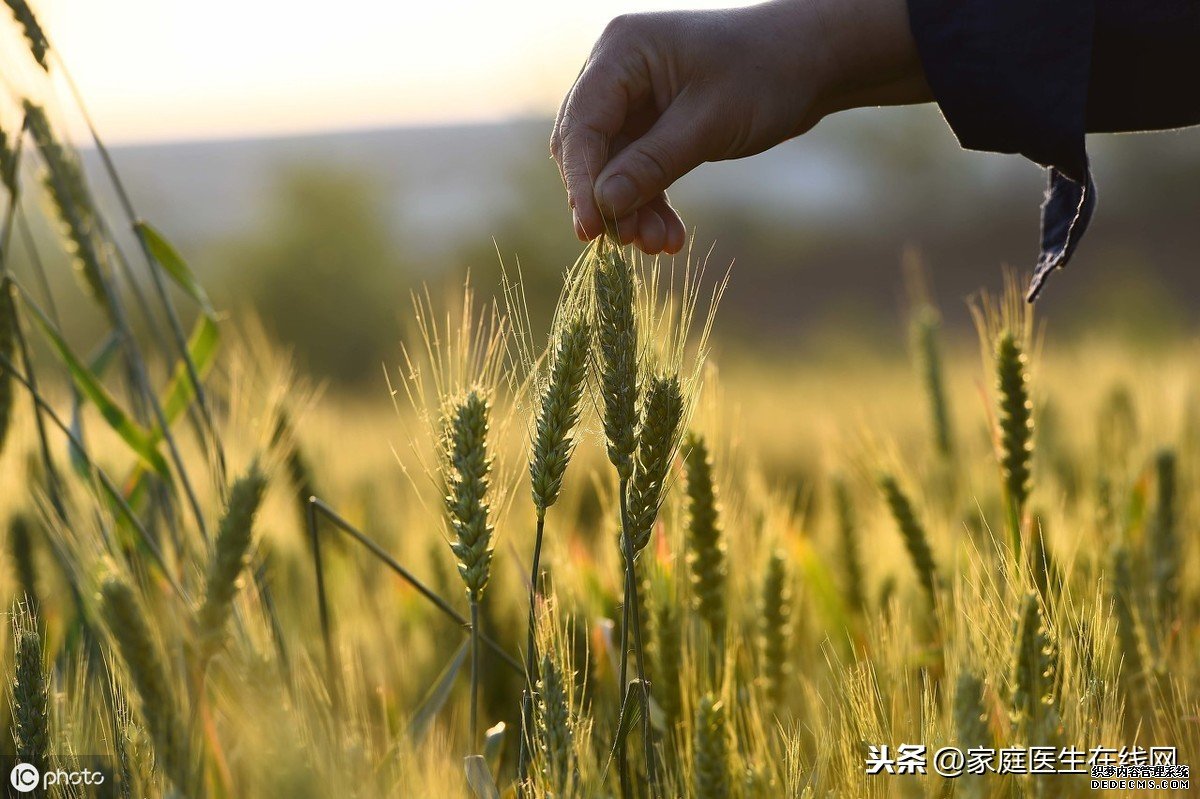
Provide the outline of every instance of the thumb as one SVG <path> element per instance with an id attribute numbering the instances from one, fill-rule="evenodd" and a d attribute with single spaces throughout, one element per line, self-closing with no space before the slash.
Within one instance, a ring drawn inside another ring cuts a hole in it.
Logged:
<path id="1" fill-rule="evenodd" d="M 701 115 L 694 106 L 678 102 L 671 105 L 647 132 L 614 155 L 597 177 L 595 194 L 597 203 L 604 216 L 619 218 L 636 210 L 662 193 L 676 180 L 706 160 L 707 151 L 705 125 L 698 122 Z"/>

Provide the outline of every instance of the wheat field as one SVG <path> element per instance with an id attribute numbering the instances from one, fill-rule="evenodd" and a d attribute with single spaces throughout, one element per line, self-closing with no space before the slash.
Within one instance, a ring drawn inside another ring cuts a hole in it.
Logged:
<path id="1" fill-rule="evenodd" d="M 183 257 L 132 205 L 110 160 L 100 176 L 87 176 L 65 130 L 71 120 L 106 154 L 62 63 L 23 0 L 9 0 L 30 67 L 0 115 L 0 171 L 6 195 L 0 311 L 0 480 L 6 491 L 0 597 L 9 609 L 0 755 L 48 774 L 102 764 L 105 786 L 30 785 L 33 796 L 216 797 L 1066 797 L 1090 794 L 1091 762 L 1074 774 L 1032 775 L 1013 767 L 946 777 L 930 766 L 911 774 L 888 756 L 906 747 L 1065 752 L 1132 763 L 1165 746 L 1185 765 L 1200 755 L 1200 552 L 1200 340 L 1181 340 L 1150 352 L 1112 337 L 1061 344 L 1022 299 L 1012 275 L 971 300 L 977 333 L 944 328 L 914 269 L 907 308 L 911 358 L 840 355 L 812 363 L 724 349 L 717 321 L 725 276 L 698 257 L 643 261 L 602 237 L 565 268 L 554 318 L 531 318 L 519 280 L 404 300 L 405 342 L 374 394 L 314 387 L 252 320 L 216 310 Z M 66 335 L 46 273 L 72 269 L 106 337 L 90 342 Z M 56 240 L 23 235 L 32 217 L 57 223 Z"/>

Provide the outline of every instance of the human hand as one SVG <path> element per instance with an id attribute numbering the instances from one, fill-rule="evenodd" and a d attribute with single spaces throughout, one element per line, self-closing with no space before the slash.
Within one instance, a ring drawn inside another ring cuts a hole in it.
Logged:
<path id="1" fill-rule="evenodd" d="M 664 193 L 673 182 L 702 163 L 751 156 L 808 130 L 827 114 L 850 107 L 921 102 L 930 99 L 910 32 L 905 0 L 778 0 L 749 8 L 651 13 L 617 17 L 605 29 L 559 110 L 550 146 L 566 188 L 576 235 L 585 242 L 612 228 L 623 243 L 632 243 L 648 254 L 679 252 L 686 241 L 684 224 Z"/>

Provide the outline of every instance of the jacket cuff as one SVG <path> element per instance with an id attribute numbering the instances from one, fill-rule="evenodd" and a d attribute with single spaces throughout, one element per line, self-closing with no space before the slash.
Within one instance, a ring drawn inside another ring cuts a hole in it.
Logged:
<path id="1" fill-rule="evenodd" d="M 1047 197 L 1043 205 L 1041 251 L 1028 296 L 1030 300 L 1037 296 L 1049 272 L 1066 265 L 1089 221 L 1096 200 L 1084 145 L 1095 18 L 1094 0 L 908 0 L 910 24 L 928 84 L 945 118 L 964 149 L 1020 154 L 1049 169 Z"/>

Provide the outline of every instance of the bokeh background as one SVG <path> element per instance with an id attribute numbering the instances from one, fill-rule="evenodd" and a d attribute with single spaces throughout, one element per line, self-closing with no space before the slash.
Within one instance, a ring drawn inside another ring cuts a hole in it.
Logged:
<path id="1" fill-rule="evenodd" d="M 182 248 L 213 293 L 227 307 L 252 308 L 310 374 L 335 386 L 382 388 L 381 364 L 396 365 L 410 290 L 422 282 L 458 286 L 468 269 L 485 292 L 497 282 L 501 263 L 520 264 L 535 310 L 557 292 L 559 271 L 578 255 L 558 175 L 546 152 L 551 116 L 605 22 L 621 12 L 700 5 L 691 3 L 598 0 L 586 4 L 457 0 L 442 2 L 219 0 L 199 4 L 170 0 L 43 0 L 39 7 L 130 187 L 138 207 Z M 934 106 L 852 111 L 826 120 L 808 135 L 752 159 L 706 166 L 681 180 L 672 195 L 714 271 L 735 264 L 719 322 L 721 346 L 812 359 L 835 357 L 847 346 L 887 354 L 902 347 L 902 252 L 920 252 L 949 326 L 968 325 L 964 299 L 983 284 L 995 285 L 1002 263 L 1027 271 L 1035 257 L 1043 176 L 1020 157 L 962 152 Z M 1089 142 L 1101 199 L 1092 229 L 1067 272 L 1054 276 L 1041 303 L 1058 337 L 1117 337 L 1130 346 L 1151 348 L 1195 334 L 1199 291 L 1200 131 L 1095 137 Z"/>

